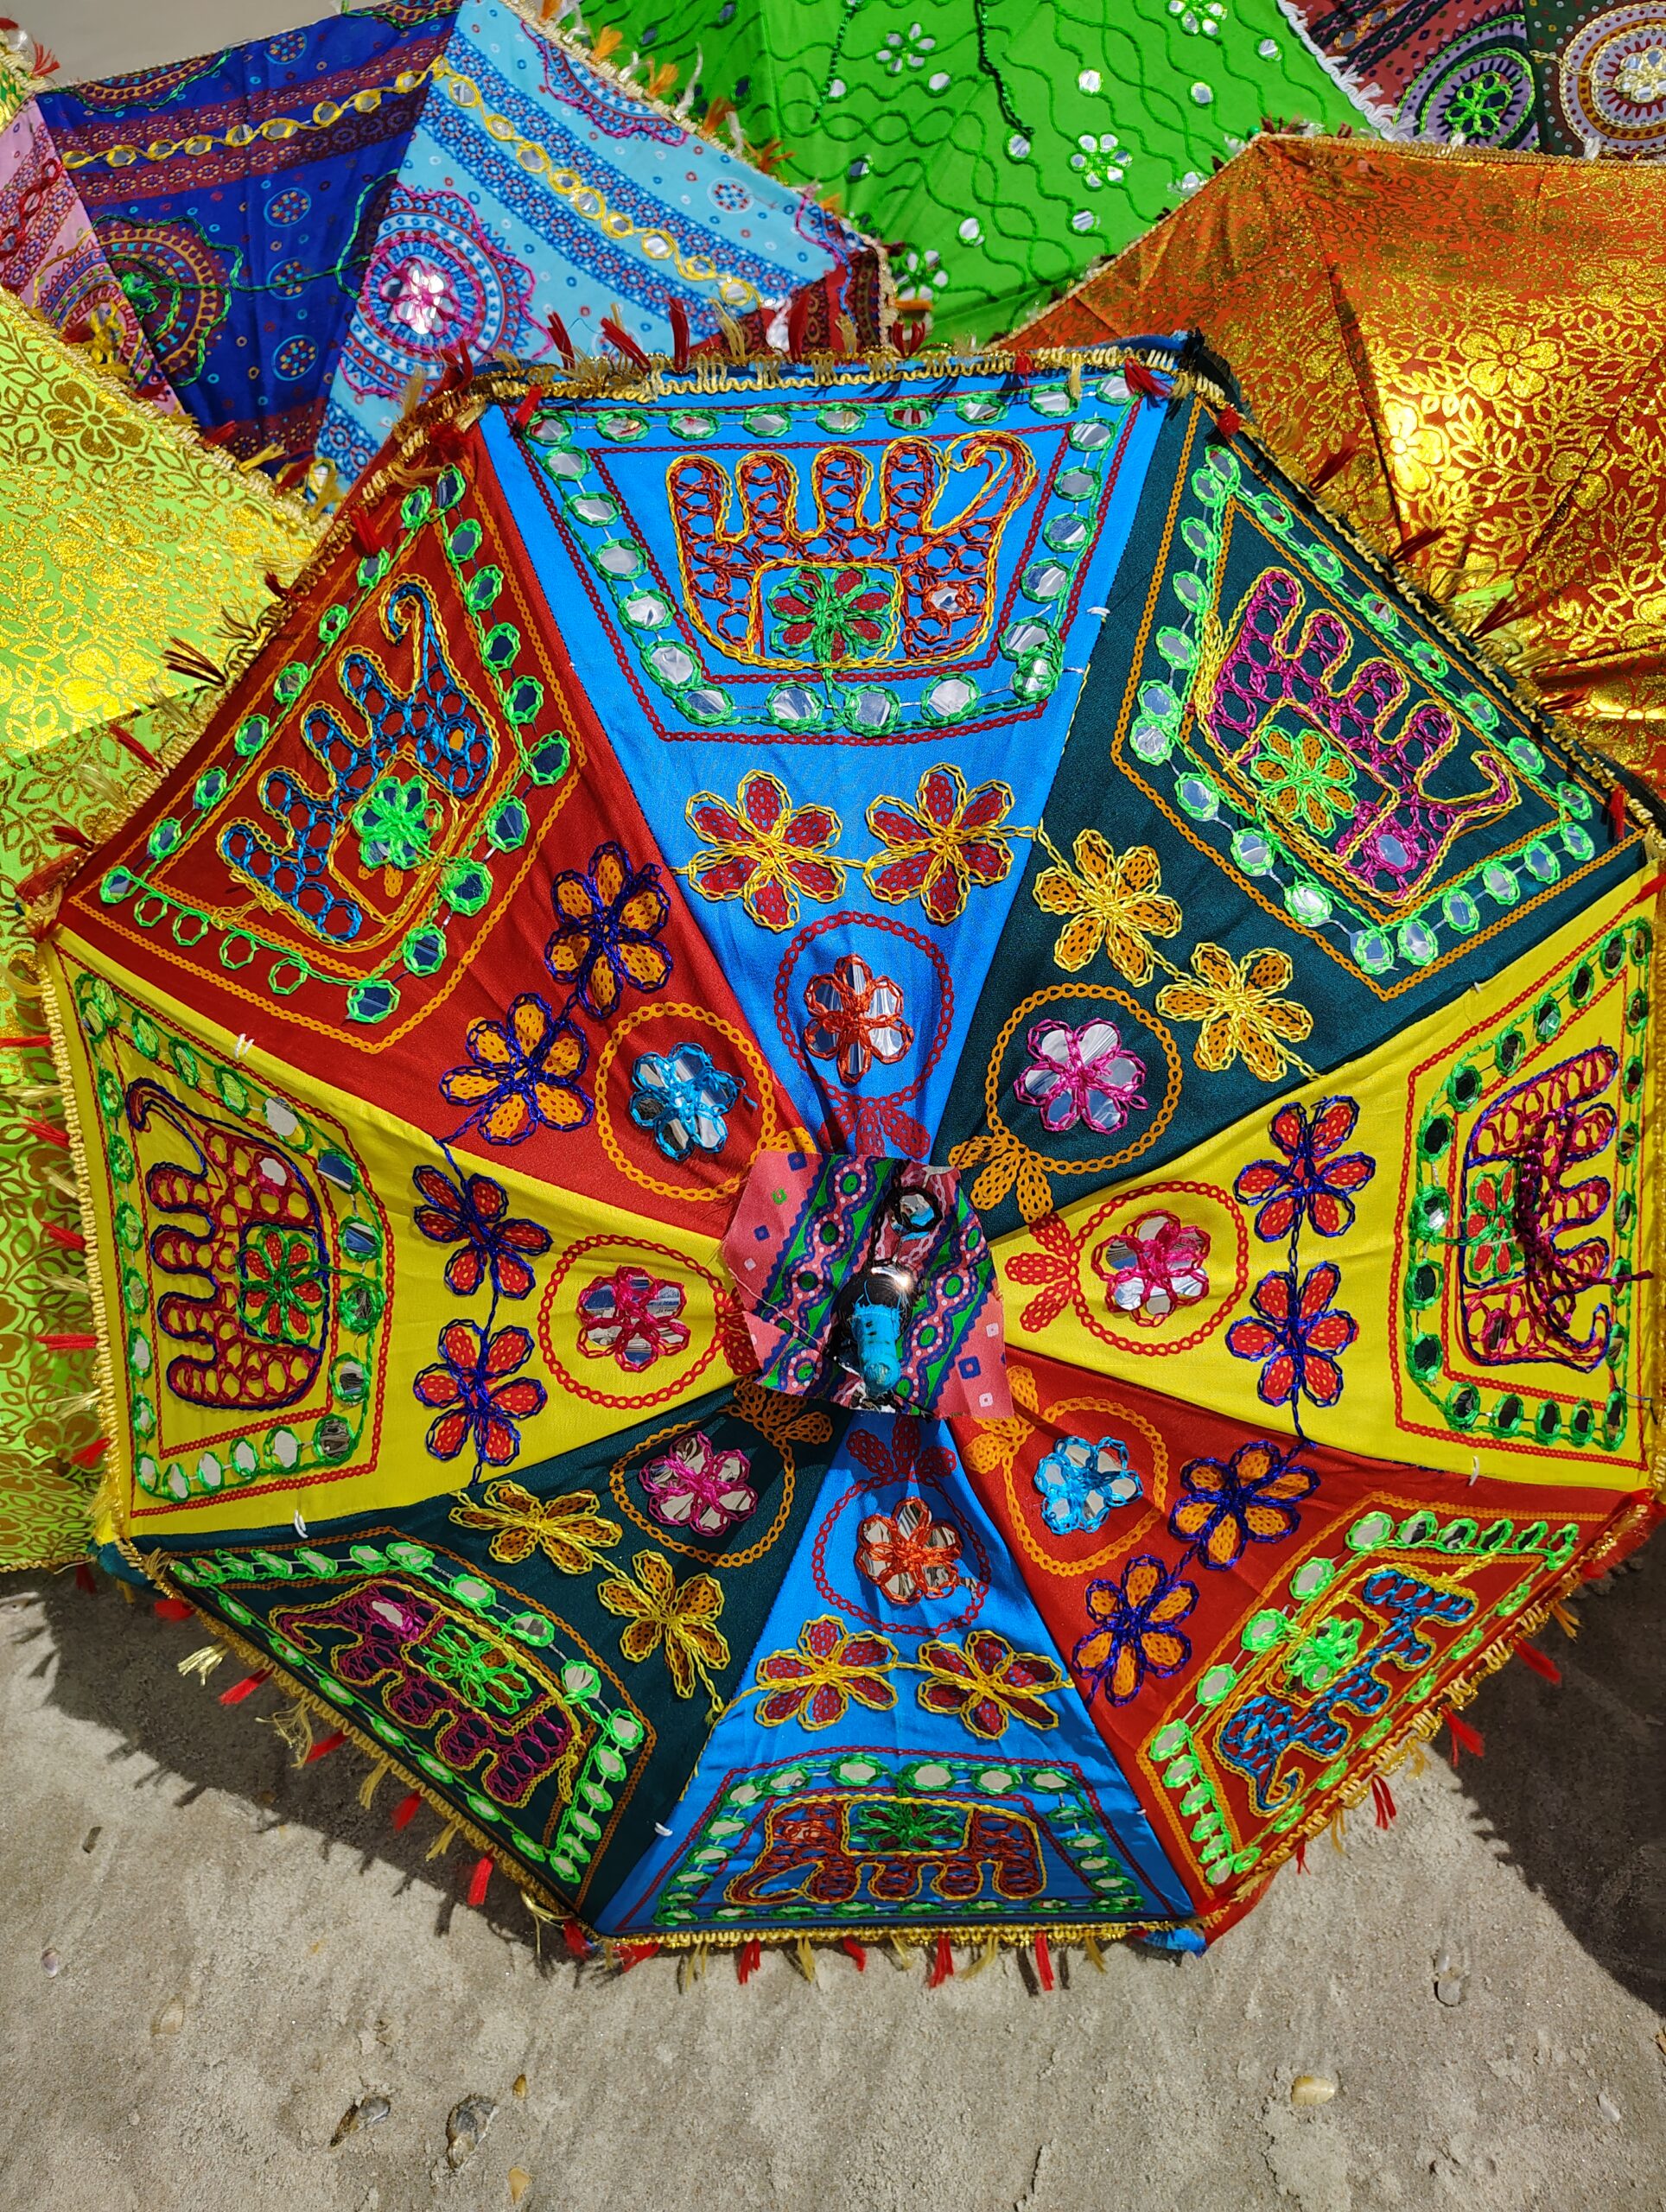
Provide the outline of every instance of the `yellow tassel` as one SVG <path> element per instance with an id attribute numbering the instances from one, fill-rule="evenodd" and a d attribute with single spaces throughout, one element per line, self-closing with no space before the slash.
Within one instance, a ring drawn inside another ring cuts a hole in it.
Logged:
<path id="1" fill-rule="evenodd" d="M 385 1758 L 378 1760 L 369 1769 L 357 1793 L 357 1801 L 361 1808 L 370 1809 L 380 1783 L 391 1770 L 391 1762 Z"/>
<path id="2" fill-rule="evenodd" d="M 739 324 L 721 302 L 713 302 L 731 359 L 740 362 L 747 359 L 748 351 L 746 337 Z"/>
<path id="3" fill-rule="evenodd" d="M 281 1737 L 291 1752 L 293 1764 L 298 1768 L 305 1765 L 315 1740 L 311 1717 L 304 1706 L 295 1702 L 271 1717 L 268 1722 Z"/>
<path id="4" fill-rule="evenodd" d="M 283 447 L 270 443 L 255 454 L 238 461 L 237 467 L 241 473 L 249 474 L 260 467 L 269 461 L 283 457 Z"/>
<path id="5" fill-rule="evenodd" d="M 1344 1834 L 1344 1814 L 1339 1807 L 1332 1816 L 1329 1825 L 1329 1834 L 1333 1849 L 1339 1853 L 1345 1853 Z"/>
<path id="6" fill-rule="evenodd" d="M 622 43 L 623 35 L 615 26 L 607 26 L 599 33 L 591 48 L 592 57 L 598 61 L 605 61 Z"/>
<path id="7" fill-rule="evenodd" d="M 992 1936 L 984 1938 L 971 1961 L 961 1969 L 961 1979 L 968 1979 L 980 1973 L 995 1961 L 999 1954 L 1000 1946 L 996 1939 Z"/>
<path id="8" fill-rule="evenodd" d="M 1579 1632 L 1579 1621 L 1565 1601 L 1560 1599 L 1552 1602 L 1549 1610 L 1550 1615 L 1570 1639 L 1576 1637 Z"/>
<path id="9" fill-rule="evenodd" d="M 448 1822 L 425 1854 L 426 1860 L 432 1860 L 445 1854 L 448 1850 L 457 1832 L 457 1823 L 454 1821 Z"/>
<path id="10" fill-rule="evenodd" d="M 1414 1777 L 1421 1777 L 1425 1770 L 1428 1764 L 1427 1756 L 1420 1742 L 1413 1745 L 1410 1756 L 1410 1770 Z"/>
<path id="11" fill-rule="evenodd" d="M 795 1956 L 798 1968 L 806 1981 L 813 1984 L 817 1979 L 814 1951 L 808 1940 L 801 1937 L 798 1942 Z"/>
<path id="12" fill-rule="evenodd" d="M 1091 1930 L 1085 1935 L 1084 1946 L 1087 1958 L 1095 1969 L 1102 1973 L 1105 1971 L 1105 1963 L 1103 1947 L 1096 1935 Z"/>
<path id="13" fill-rule="evenodd" d="M 206 1685 L 209 1675 L 221 1662 L 225 1655 L 220 1646 L 213 1643 L 201 1647 L 177 1663 L 177 1670 L 182 1676 L 194 1675 Z"/>
<path id="14" fill-rule="evenodd" d="M 1072 404 L 1078 404 L 1082 397 L 1083 379 L 1081 362 L 1078 360 L 1071 364 L 1067 380 L 1067 389 Z"/>
<path id="15" fill-rule="evenodd" d="M 678 1961 L 678 1987 L 684 1993 L 704 1976 L 708 1962 L 708 1947 L 702 1942 L 683 1952 Z"/>
<path id="16" fill-rule="evenodd" d="M 137 1603 L 137 1595 L 133 1586 L 124 1580 L 118 1583 L 118 1587 L 121 1590 L 124 1601 L 131 1606 Z"/>
<path id="17" fill-rule="evenodd" d="M 911 1969 L 914 1961 L 913 1949 L 898 1937 L 893 1936 L 890 1942 L 890 1948 L 893 1962 L 900 1970 L 907 1971 Z"/>
<path id="18" fill-rule="evenodd" d="M 534 1923 L 535 1955 L 541 1959 L 541 1931 L 543 1924 L 558 1924 L 561 1916 L 544 1908 L 528 1892 L 523 1889 L 520 1892 L 524 1904 Z"/>

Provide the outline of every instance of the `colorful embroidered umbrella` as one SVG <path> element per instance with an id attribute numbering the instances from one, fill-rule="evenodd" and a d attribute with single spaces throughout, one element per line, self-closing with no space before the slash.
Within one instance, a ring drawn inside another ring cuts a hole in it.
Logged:
<path id="1" fill-rule="evenodd" d="M 763 1941 L 934 1940 L 941 1974 L 962 1942 L 1085 1940 L 1139 1929 L 1194 1947 L 1242 1911 L 1281 1857 L 1370 1790 L 1388 1818 L 1386 1770 L 1650 1522 L 1658 1470 L 1654 970 L 1659 849 L 1508 686 L 1246 440 L 1222 399 L 1149 344 L 1018 372 L 1009 359 L 581 370 L 566 382 L 495 370 L 405 423 L 190 754 L 67 887 L 45 947 L 92 1248 L 108 1442 L 102 1535 L 207 1619 L 248 1669 L 225 1695 L 292 1694 L 300 1742 L 353 1743 L 468 1840 L 476 1903 L 499 1866 L 573 1944 L 736 1944 L 743 1977 Z"/>
<path id="2" fill-rule="evenodd" d="M 1324 71 L 1274 0 L 1128 1 L 1115 9 L 1079 0 L 924 0 L 900 14 L 866 0 L 702 0 L 671 8 L 660 0 L 595 0 L 585 13 L 653 83 L 691 88 L 696 103 L 733 105 L 748 138 L 782 174 L 836 194 L 864 231 L 898 245 L 893 259 L 905 312 L 949 336 L 1007 332 L 1099 257 L 1135 238 L 1275 116 L 1337 129 L 1362 124 L 1362 107 Z"/>
<path id="3" fill-rule="evenodd" d="M 599 347 L 607 321 L 627 346 L 671 348 L 679 315 L 686 341 L 722 340 L 722 319 L 754 320 L 754 340 L 803 292 L 798 326 L 817 343 L 852 317 L 853 343 L 876 340 L 882 307 L 878 257 L 844 225 L 638 93 L 501 0 L 380 0 L 380 4 L 184 63 L 77 86 L 41 100 L 55 143 L 151 342 L 188 410 L 239 454 L 301 468 L 319 454 L 345 486 L 380 447 L 410 392 L 431 385 L 457 353 L 559 359 L 567 343 Z"/>
<path id="4" fill-rule="evenodd" d="M 213 658 L 227 652 L 226 622 L 247 626 L 271 601 L 264 575 L 293 575 L 313 542 L 305 516 L 135 400 L 8 296 L 0 295 L 0 865 L 5 924 L 0 953 L 0 1567 L 57 1564 L 84 1553 L 89 1528 L 86 1478 L 72 1460 L 98 1437 L 86 1395 L 87 1306 L 56 1237 L 72 1236 L 72 1167 L 50 1122 L 48 1057 L 18 887 L 54 856 L 63 861 L 119 820 L 154 777 L 144 754 L 183 745 L 185 712 Z M 138 747 L 130 750 L 104 726 L 115 714 L 129 715 Z"/>
<path id="5" fill-rule="evenodd" d="M 1634 0 L 1624 5 L 1590 0 L 1522 0 L 1525 25 L 1535 62 L 1542 143 L 1546 150 L 1591 159 L 1655 162 L 1666 154 L 1666 10 L 1655 0 Z"/>
<path id="6" fill-rule="evenodd" d="M 1592 741 L 1666 791 L 1666 441 L 1656 402 L 1666 293 L 1655 242 L 1666 209 L 1666 179 L 1648 165 L 1551 162 L 1279 137 L 1259 140 L 1173 218 L 1031 325 L 1025 343 L 1092 343 L 1116 329 L 1199 326 L 1239 372 L 1262 432 L 1288 467 L 1325 489 L 1374 545 L 1437 594 L 1463 626 L 1530 677 Z"/>

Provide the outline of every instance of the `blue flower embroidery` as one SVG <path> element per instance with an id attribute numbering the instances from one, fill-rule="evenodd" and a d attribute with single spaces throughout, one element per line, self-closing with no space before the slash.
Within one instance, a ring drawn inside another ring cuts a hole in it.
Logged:
<path id="1" fill-rule="evenodd" d="M 630 1115 L 638 1126 L 652 1132 L 658 1147 L 670 1160 L 683 1161 L 695 1150 L 714 1154 L 720 1153 L 728 1138 L 728 1116 L 741 1095 L 741 1084 L 733 1074 L 717 1068 L 703 1047 L 684 1043 L 668 1055 L 645 1054 L 634 1060 Z"/>
<path id="2" fill-rule="evenodd" d="M 1041 1516 L 1046 1527 L 1055 1535 L 1092 1532 L 1100 1527 L 1113 1507 L 1125 1505 L 1141 1494 L 1141 1478 L 1131 1470 L 1125 1443 L 1108 1435 L 1096 1444 L 1078 1437 L 1065 1437 L 1045 1456 L 1034 1471 L 1033 1484 L 1042 1499 Z"/>

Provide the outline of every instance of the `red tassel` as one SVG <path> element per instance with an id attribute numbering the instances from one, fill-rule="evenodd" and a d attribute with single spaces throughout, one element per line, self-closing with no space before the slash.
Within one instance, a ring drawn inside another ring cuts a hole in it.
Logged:
<path id="1" fill-rule="evenodd" d="M 324 1758 L 347 1740 L 346 1730 L 337 1730 L 319 1739 L 307 1753 L 304 1764 L 310 1764 Z"/>
<path id="2" fill-rule="evenodd" d="M 1397 1808 L 1386 1780 L 1379 1775 L 1372 1778 L 1371 1793 L 1375 1815 L 1375 1824 L 1378 1829 L 1387 1829 L 1396 1816 Z"/>
<path id="3" fill-rule="evenodd" d="M 1294 1862 L 1299 1874 L 1304 1874 L 1307 1872 L 1307 1840 L 1303 1839 L 1297 1842 L 1294 1852 Z"/>
<path id="4" fill-rule="evenodd" d="M 269 1670 L 261 1669 L 236 1682 L 219 1694 L 219 1702 L 224 1706 L 232 1706 L 244 1701 L 263 1686 L 268 1678 Z"/>
<path id="5" fill-rule="evenodd" d="M 575 350 L 562 319 L 552 309 L 546 317 L 546 325 L 553 342 L 570 369 L 576 359 Z"/>
<path id="6" fill-rule="evenodd" d="M 44 1049 L 49 1047 L 51 1039 L 48 1033 L 35 1034 L 10 1034 L 0 1038 L 0 1047 L 21 1049 Z"/>
<path id="7" fill-rule="evenodd" d="M 736 1948 L 735 1960 L 737 1980 L 743 1986 L 761 1964 L 761 1943 L 756 1938 L 747 1941 Z"/>
<path id="8" fill-rule="evenodd" d="M 614 1955 L 621 1973 L 628 1971 L 636 1965 L 656 1955 L 661 1947 L 657 1940 L 645 1942 L 617 1944 L 614 1948 Z"/>
<path id="9" fill-rule="evenodd" d="M 63 823 L 51 824 L 49 833 L 54 841 L 62 845 L 83 851 L 90 851 L 93 849 L 92 839 L 76 827 Z"/>
<path id="10" fill-rule="evenodd" d="M 563 1936 L 568 1953 L 575 1960 L 583 1961 L 590 1955 L 591 1948 L 579 1923 L 571 1916 L 563 1923 Z"/>
<path id="11" fill-rule="evenodd" d="M 51 1143 L 62 1149 L 69 1148 L 69 1138 L 65 1131 L 35 1116 L 25 1116 L 22 1126 L 30 1134 L 41 1141 Z"/>
<path id="12" fill-rule="evenodd" d="M 158 756 L 144 745 L 130 731 L 119 724 L 111 724 L 110 734 L 130 754 L 143 765 L 154 772 L 160 773 L 162 765 Z"/>
<path id="13" fill-rule="evenodd" d="M 1403 563 L 1419 552 L 1431 546 L 1445 534 L 1444 526 L 1435 526 L 1420 532 L 1402 541 L 1389 557 L 1396 566 Z"/>
<path id="14" fill-rule="evenodd" d="M 1553 1684 L 1559 1686 L 1562 1680 L 1561 1670 L 1544 1653 L 1523 1639 L 1517 1646 L 1517 1656 L 1534 1671 Z"/>
<path id="15" fill-rule="evenodd" d="M 350 512 L 350 528 L 354 542 L 365 557 L 375 557 L 382 550 L 380 542 L 361 508 L 355 506 Z"/>
<path id="16" fill-rule="evenodd" d="M 1314 492 L 1320 490 L 1353 461 L 1360 449 L 1359 441 L 1355 440 L 1330 454 L 1321 463 L 1311 480 L 1310 489 Z"/>
<path id="17" fill-rule="evenodd" d="M 43 1348 L 57 1352 L 79 1352 L 96 1350 L 98 1343 L 97 1337 L 90 1333 L 54 1332 L 42 1334 L 35 1339 Z"/>
<path id="18" fill-rule="evenodd" d="M 1542 703 L 1547 711 L 1554 713 L 1568 713 L 1584 703 L 1590 696 L 1589 687 L 1546 696 Z"/>
<path id="19" fill-rule="evenodd" d="M 489 1856 L 482 1855 L 477 1860 L 472 1872 L 467 1894 L 467 1901 L 470 1907 L 479 1909 L 485 1904 L 494 1863 Z"/>
<path id="20" fill-rule="evenodd" d="M 1241 429 L 1243 423 L 1242 413 L 1234 406 L 1227 404 L 1219 410 L 1215 418 L 1215 437 L 1221 442 L 1229 439 Z"/>
<path id="21" fill-rule="evenodd" d="M 1123 364 L 1122 374 L 1129 390 L 1148 402 L 1154 404 L 1166 402 L 1170 396 L 1168 390 L 1146 365 L 1135 359 Z"/>
<path id="22" fill-rule="evenodd" d="M 1047 1940 L 1044 1933 L 1037 1932 L 1033 1941 L 1033 1953 L 1036 1969 L 1040 1986 L 1044 1991 L 1050 1992 L 1054 1988 L 1054 1974 Z"/>
<path id="23" fill-rule="evenodd" d="M 1480 1735 L 1453 1713 L 1446 1716 L 1452 1739 L 1452 1760 L 1454 1766 L 1458 1764 L 1458 1755 L 1460 1750 L 1478 1757 L 1484 1753 L 1484 1741 Z"/>
<path id="24" fill-rule="evenodd" d="M 512 416 L 512 428 L 518 432 L 524 432 L 530 424 L 538 405 L 540 395 L 537 386 L 530 385 L 516 405 Z"/>
<path id="25" fill-rule="evenodd" d="M 79 1589 L 87 1594 L 97 1594 L 98 1584 L 91 1567 L 86 1561 L 77 1562 L 74 1573 L 74 1580 Z"/>
<path id="26" fill-rule="evenodd" d="M 645 371 L 651 367 L 650 359 L 644 350 L 612 316 L 603 317 L 600 327 L 602 334 L 614 347 L 638 367 Z"/>
<path id="27" fill-rule="evenodd" d="M 108 1447 L 108 1439 L 101 1438 L 70 1455 L 73 1464 L 89 1469 L 96 1465 Z"/>
<path id="28" fill-rule="evenodd" d="M 863 1946 L 853 1937 L 841 1938 L 841 1948 L 852 1961 L 859 1972 L 865 1972 L 867 1953 Z"/>
<path id="29" fill-rule="evenodd" d="M 1617 785 L 1610 789 L 1606 804 L 1606 810 L 1613 837 L 1618 842 L 1630 834 L 1631 825 L 1625 791 Z"/>
<path id="30" fill-rule="evenodd" d="M 950 1939 L 946 1933 L 939 1933 L 937 1940 L 933 1961 L 926 1977 L 926 1986 L 933 1989 L 955 1974 L 955 1967 Z"/>
<path id="31" fill-rule="evenodd" d="M 164 1598 L 156 1600 L 152 1609 L 158 1618 L 175 1622 L 191 1618 L 194 1609 L 188 1603 L 181 1599 Z"/>
<path id="32" fill-rule="evenodd" d="M 674 297 L 668 302 L 668 314 L 671 329 L 674 367 L 684 372 L 690 366 L 691 356 L 690 329 L 686 308 L 680 299 Z"/>
<path id="33" fill-rule="evenodd" d="M 806 288 L 794 294 L 789 304 L 787 321 L 788 349 L 791 358 L 796 360 L 803 357 L 810 314 L 812 302 L 811 291 Z"/>
<path id="34" fill-rule="evenodd" d="M 46 1229 L 46 1233 L 50 1240 L 62 1249 L 85 1251 L 86 1248 L 86 1238 L 79 1233 L 54 1224 L 48 1224 Z"/>
<path id="35" fill-rule="evenodd" d="M 1509 594 L 1499 601 L 1475 626 L 1472 633 L 1477 639 L 1483 637 L 1508 622 L 1524 619 L 1543 608 L 1555 594 L 1549 592 L 1523 605 L 1517 605 Z"/>
<path id="36" fill-rule="evenodd" d="M 395 1831 L 402 1831 L 409 1826 L 421 1808 L 423 1802 L 420 1791 L 412 1790 L 403 1799 L 391 1815 L 391 1825 Z"/>

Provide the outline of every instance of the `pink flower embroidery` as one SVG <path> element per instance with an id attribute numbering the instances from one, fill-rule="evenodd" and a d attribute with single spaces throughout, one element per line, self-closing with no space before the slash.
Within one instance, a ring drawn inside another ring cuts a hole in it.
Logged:
<path id="1" fill-rule="evenodd" d="M 1140 1218 L 1131 1228 L 1096 1248 L 1091 1266 L 1105 1282 L 1108 1308 L 1131 1316 L 1140 1326 L 1154 1327 L 1180 1307 L 1198 1303 L 1207 1294 L 1209 1285 L 1205 1265 L 1210 1242 L 1207 1232 L 1180 1222 L 1173 1212 L 1160 1210 Z"/>
<path id="2" fill-rule="evenodd" d="M 736 1448 L 720 1452 L 705 1433 L 696 1431 L 645 1466 L 640 1478 L 653 1517 L 669 1528 L 686 1529 L 707 1537 L 721 1536 L 746 1519 L 757 1508 L 758 1493 L 748 1479 L 750 1468 L 747 1456 Z"/>
<path id="3" fill-rule="evenodd" d="M 612 1357 L 623 1370 L 641 1373 L 660 1357 L 685 1351 L 691 1338 L 689 1328 L 680 1319 L 687 1295 L 683 1285 L 655 1278 L 641 1267 L 624 1266 L 609 1277 L 594 1280 L 580 1296 L 578 1349 L 588 1358 Z"/>
<path id="4" fill-rule="evenodd" d="M 448 276 L 437 265 L 415 257 L 401 269 L 397 293 L 390 308 L 391 317 L 419 337 L 431 338 L 457 317 L 458 302 Z"/>
<path id="5" fill-rule="evenodd" d="M 913 1028 L 901 1020 L 904 1001 L 900 987 L 887 976 L 874 976 L 861 957 L 845 954 L 836 960 L 831 970 L 811 976 L 804 988 L 804 1000 L 811 1017 L 804 1032 L 804 1049 L 812 1058 L 836 1060 L 841 1082 L 849 1088 L 860 1083 L 874 1062 L 890 1065 L 903 1058 L 913 1040 Z"/>
<path id="6" fill-rule="evenodd" d="M 1131 1109 L 1144 1108 L 1145 1064 L 1123 1048 L 1117 1027 L 1107 1019 L 1095 1019 L 1077 1028 L 1052 1019 L 1033 1025 L 1027 1036 L 1031 1059 L 1014 1086 L 1017 1097 L 1038 1108 L 1043 1125 L 1051 1134 L 1063 1133 L 1082 1121 L 1101 1134 L 1111 1134 L 1124 1126 Z"/>

